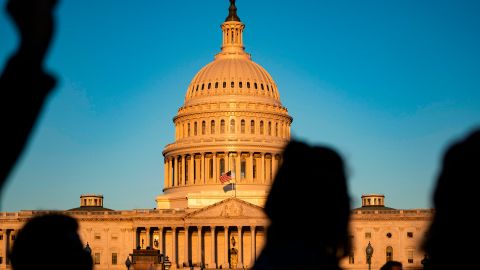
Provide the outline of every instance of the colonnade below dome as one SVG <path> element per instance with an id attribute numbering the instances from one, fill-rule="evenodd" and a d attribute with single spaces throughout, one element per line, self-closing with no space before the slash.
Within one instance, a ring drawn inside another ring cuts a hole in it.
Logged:
<path id="1" fill-rule="evenodd" d="M 164 161 L 165 189 L 177 187 L 196 185 L 221 184 L 220 177 L 224 172 L 232 171 L 232 178 L 238 184 L 257 184 L 268 185 L 272 184 L 277 169 L 280 165 L 282 160 L 281 154 L 277 153 L 257 152 L 207 152 L 203 153 L 198 153 L 170 156 L 166 157 Z"/>
<path id="2" fill-rule="evenodd" d="M 204 120 L 188 120 L 176 123 L 176 140 L 180 139 L 195 136 L 215 135 L 224 134 L 238 134 L 272 136 L 286 139 L 290 139 L 290 127 L 288 121 L 274 121 L 258 118 L 245 118 L 237 119 L 233 117 L 226 117 L 224 118 L 218 117 L 216 118 L 211 118 Z"/>

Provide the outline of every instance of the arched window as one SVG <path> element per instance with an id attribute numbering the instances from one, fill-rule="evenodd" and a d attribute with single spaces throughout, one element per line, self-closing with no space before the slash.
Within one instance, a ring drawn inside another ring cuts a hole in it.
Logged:
<path id="1" fill-rule="evenodd" d="M 245 121 L 243 118 L 241 121 L 241 133 L 244 134 L 245 132 Z"/>
<path id="2" fill-rule="evenodd" d="M 255 133 L 255 122 L 256 121 L 252 120 L 251 121 L 250 133 L 253 134 Z"/>
<path id="3" fill-rule="evenodd" d="M 272 126 L 270 120 L 268 123 L 268 135 L 271 136 Z"/>
<path id="4" fill-rule="evenodd" d="M 194 122 L 194 134 L 196 137 L 197 133 L 197 122 Z"/>
<path id="5" fill-rule="evenodd" d="M 275 126 L 275 136 L 279 137 L 278 136 L 278 123 L 276 123 Z"/>
<path id="6" fill-rule="evenodd" d="M 247 87 L 249 90 L 250 86 L 250 82 L 247 82 Z"/>
<path id="7" fill-rule="evenodd" d="M 268 83 L 267 86 L 267 91 L 271 90 L 270 89 Z"/>
<path id="8" fill-rule="evenodd" d="M 215 89 L 219 88 L 218 87 L 218 82 L 215 82 Z"/>
<path id="9" fill-rule="evenodd" d="M 205 135 L 206 131 L 206 122 L 204 121 L 202 121 L 202 135 Z"/>
<path id="10" fill-rule="evenodd" d="M 198 89 L 199 85 L 196 85 L 196 90 L 194 91 L 198 91 Z"/>
<path id="11" fill-rule="evenodd" d="M 211 132 L 209 133 L 214 134 L 215 134 L 215 121 L 213 120 L 211 120 Z"/>
<path id="12" fill-rule="evenodd" d="M 233 119 L 231 119 L 230 124 L 230 133 L 235 133 L 235 120 Z"/>
<path id="13" fill-rule="evenodd" d="M 211 87 L 211 83 L 208 83 L 208 87 L 206 88 L 210 89 Z"/>
<path id="14" fill-rule="evenodd" d="M 226 88 L 226 82 L 224 80 L 223 84 L 223 88 Z"/>
<path id="15" fill-rule="evenodd" d="M 264 133 L 264 122 L 262 121 L 260 121 L 260 134 L 263 135 Z"/>
<path id="16" fill-rule="evenodd" d="M 221 119 L 223 120 L 221 120 L 220 133 L 223 134 L 225 133 L 225 120 Z"/>
<path id="17" fill-rule="evenodd" d="M 222 175 L 225 171 L 225 160 L 226 159 L 222 158 L 220 160 L 220 175 Z"/>
<path id="18" fill-rule="evenodd" d="M 264 90 L 264 86 L 262 82 L 261 86 L 261 90 Z"/>
<path id="19" fill-rule="evenodd" d="M 241 80 L 239 83 L 239 88 L 243 88 L 241 87 L 243 86 Z"/>
<path id="20" fill-rule="evenodd" d="M 209 177 L 212 178 L 213 178 L 213 158 L 214 157 L 210 158 L 209 163 Z"/>
<path id="21" fill-rule="evenodd" d="M 390 246 L 389 245 L 386 249 L 386 261 L 392 261 L 393 259 L 393 248 Z"/>
<path id="22" fill-rule="evenodd" d="M 257 83 L 255 81 L 254 85 L 254 88 L 257 89 Z"/>
<path id="23" fill-rule="evenodd" d="M 231 81 L 231 88 L 234 88 L 234 83 L 235 82 Z"/>
<path id="24" fill-rule="evenodd" d="M 204 90 L 204 84 L 202 84 L 201 89 L 202 90 Z"/>
<path id="25" fill-rule="evenodd" d="M 188 123 L 187 137 L 188 136 L 190 136 L 190 123 Z"/>

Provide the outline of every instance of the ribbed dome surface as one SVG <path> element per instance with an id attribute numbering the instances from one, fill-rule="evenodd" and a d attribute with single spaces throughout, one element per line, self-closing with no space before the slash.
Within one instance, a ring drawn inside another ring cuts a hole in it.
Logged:
<path id="1" fill-rule="evenodd" d="M 186 95 L 185 102 L 193 99 L 207 96 L 236 95 L 258 96 L 269 97 L 276 101 L 277 104 L 280 101 L 278 91 L 274 81 L 267 71 L 262 67 L 247 57 L 219 57 L 201 69 L 196 75 L 191 82 Z"/>

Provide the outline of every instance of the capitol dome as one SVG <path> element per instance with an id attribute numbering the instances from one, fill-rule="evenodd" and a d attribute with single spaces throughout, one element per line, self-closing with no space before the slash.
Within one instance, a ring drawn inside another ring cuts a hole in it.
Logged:
<path id="1" fill-rule="evenodd" d="M 290 139 L 290 129 L 292 118 L 281 102 L 277 86 L 268 72 L 258 64 L 251 60 L 250 54 L 246 53 L 243 44 L 243 31 L 245 26 L 237 15 L 234 1 L 230 2 L 229 14 L 221 27 L 223 37 L 221 51 L 215 55 L 215 59 L 202 68 L 194 77 L 187 89 L 184 102 L 173 119 L 175 126 L 175 141 L 167 145 L 163 151 L 165 168 L 164 193 L 156 198 L 157 208 L 163 209 L 180 208 L 201 208 L 215 203 L 233 195 L 241 199 L 260 206 L 264 204 L 276 171 L 281 162 L 283 148 Z M 228 189 L 228 183 L 235 184 L 232 188 Z M 221 175 L 230 175 L 228 181 Z"/>

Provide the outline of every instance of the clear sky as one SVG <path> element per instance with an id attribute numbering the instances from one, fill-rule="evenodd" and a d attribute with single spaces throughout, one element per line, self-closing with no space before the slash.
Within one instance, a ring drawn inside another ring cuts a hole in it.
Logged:
<path id="1" fill-rule="evenodd" d="M 480 124 L 480 1 L 358 0 L 305 1 L 237 0 L 239 18 L 246 24 L 244 39 L 246 48 L 256 62 L 266 68 L 278 85 L 282 101 L 294 118 L 292 134 L 313 143 L 330 145 L 340 152 L 348 165 L 350 190 L 354 207 L 359 206 L 361 193 L 385 193 L 387 206 L 398 208 L 425 208 L 431 206 L 430 199 L 442 154 L 449 144 Z M 192 1 L 146 0 L 142 1 L 84 0 L 80 1 L 61 1 L 56 11 L 58 21 L 55 39 L 48 56 L 47 68 L 58 76 L 59 83 L 47 103 L 29 144 L 2 194 L 1 211 L 15 211 L 25 209 L 66 209 L 77 207 L 81 193 L 102 193 L 105 197 L 105 207 L 115 209 L 153 208 L 163 186 L 163 147 L 175 138 L 172 118 L 182 103 L 189 83 L 198 70 L 213 59 L 221 44 L 220 25 L 228 14 L 228 0 Z M 0 15 L 0 59 L 2 66 L 19 41 L 10 22 L 3 11 Z M 307 188 L 309 179 L 299 179 L 299 183 Z"/>

